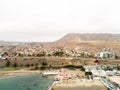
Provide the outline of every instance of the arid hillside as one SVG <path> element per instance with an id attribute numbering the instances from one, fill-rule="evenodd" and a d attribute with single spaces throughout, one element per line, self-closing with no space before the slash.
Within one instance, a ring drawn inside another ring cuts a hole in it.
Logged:
<path id="1" fill-rule="evenodd" d="M 55 42 L 47 44 L 49 46 L 57 47 L 61 47 L 67 49 L 73 49 L 77 48 L 82 50 L 85 51 L 90 51 L 95 52 L 105 50 L 109 50 L 117 52 L 119 55 L 120 53 L 120 34 L 111 34 L 101 33 L 97 34 L 93 33 L 89 34 L 90 33 L 84 34 L 79 34 L 71 33 L 73 34 L 69 34 L 67 35 Z"/>
<path id="2" fill-rule="evenodd" d="M 83 34 L 75 33 L 71 33 L 65 36 L 61 39 L 56 42 L 59 42 L 71 40 L 72 42 L 73 40 L 80 41 L 120 41 L 120 34 L 114 34 L 100 33 L 87 33 Z"/>

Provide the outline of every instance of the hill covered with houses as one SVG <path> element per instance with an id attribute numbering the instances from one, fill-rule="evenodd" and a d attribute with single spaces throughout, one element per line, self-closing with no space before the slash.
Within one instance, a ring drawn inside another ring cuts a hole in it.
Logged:
<path id="1" fill-rule="evenodd" d="M 109 59 L 113 59 L 118 58 L 120 57 L 120 34 L 116 34 L 98 33 L 87 33 L 85 34 L 71 33 L 58 40 L 54 42 L 19 42 L 12 42 L 0 41 L 0 56 L 3 57 L 7 56 L 14 57 L 14 56 L 19 57 L 28 56 L 30 57 L 35 56 L 39 57 L 44 56 L 55 56 L 72 57 L 81 57 L 88 58 L 86 57 L 94 58 L 99 57 L 99 58 L 103 57 L 105 58 L 109 57 Z"/>

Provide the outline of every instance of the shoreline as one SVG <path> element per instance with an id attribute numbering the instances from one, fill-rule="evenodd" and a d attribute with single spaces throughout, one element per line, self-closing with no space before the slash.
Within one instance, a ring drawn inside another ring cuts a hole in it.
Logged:
<path id="1" fill-rule="evenodd" d="M 53 84 L 49 87 L 48 90 L 74 90 L 74 88 L 77 88 L 75 90 L 83 89 L 82 90 L 99 90 L 99 89 L 97 89 L 99 86 L 100 90 L 109 90 L 107 89 L 100 80 L 89 80 L 89 79 L 81 78 L 80 80 L 79 78 L 69 79 L 69 80 L 63 80 L 63 81 L 55 81 L 53 83 L 55 82 L 54 86 Z M 36 70 L 15 70 L 15 71 L 2 71 L 0 72 L 0 81 L 1 79 L 11 78 L 11 77 L 15 77 L 15 76 L 25 76 L 25 75 L 41 75 L 42 74 L 42 72 L 45 72 L 45 71 L 36 71 Z M 76 73 L 74 72 L 74 74 L 77 74 L 78 71 Z M 89 89 L 90 87 L 91 89 Z M 70 72 L 70 71 L 69 71 Z M 50 89 L 49 88 L 50 88 Z"/>
<path id="2" fill-rule="evenodd" d="M 9 78 L 17 76 L 21 76 L 30 75 L 35 75 L 36 74 L 41 75 L 41 71 L 37 71 L 25 70 L 16 70 L 14 71 L 1 71 L 0 74 L 0 80 L 3 79 Z"/>

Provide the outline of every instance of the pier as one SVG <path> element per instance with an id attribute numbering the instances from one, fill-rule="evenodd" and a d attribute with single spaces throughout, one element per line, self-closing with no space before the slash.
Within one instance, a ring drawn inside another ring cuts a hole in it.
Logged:
<path id="1" fill-rule="evenodd" d="M 50 87 L 49 86 L 47 90 L 52 90 L 53 86 L 55 85 L 57 81 L 54 81 Z"/>
<path id="2" fill-rule="evenodd" d="M 120 88 L 118 87 L 117 87 L 111 83 L 111 82 L 106 79 L 101 79 L 101 82 L 110 90 L 120 90 Z"/>

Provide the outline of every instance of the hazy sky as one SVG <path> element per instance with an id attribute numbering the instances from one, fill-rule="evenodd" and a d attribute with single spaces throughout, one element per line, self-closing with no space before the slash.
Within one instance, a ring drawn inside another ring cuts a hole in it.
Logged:
<path id="1" fill-rule="evenodd" d="M 68 33 L 120 33 L 120 0 L 0 0 L 0 40 L 22 41 L 53 41 L 58 39 Z"/>

